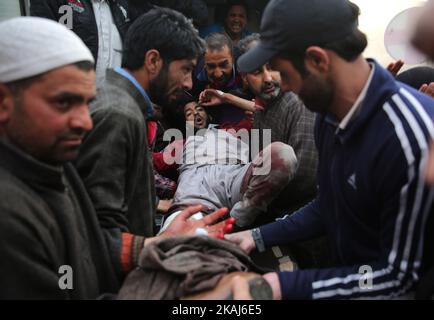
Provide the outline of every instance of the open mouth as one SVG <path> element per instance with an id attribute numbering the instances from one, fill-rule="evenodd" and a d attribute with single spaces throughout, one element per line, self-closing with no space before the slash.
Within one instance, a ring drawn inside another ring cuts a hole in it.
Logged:
<path id="1" fill-rule="evenodd" d="M 197 117 L 196 115 L 195 120 L 194 122 L 196 127 L 200 127 L 204 125 L 204 121 L 202 117 L 198 116 Z"/>
<path id="2" fill-rule="evenodd" d="M 232 23 L 231 26 L 232 31 L 240 32 L 242 29 L 242 25 L 239 23 Z"/>

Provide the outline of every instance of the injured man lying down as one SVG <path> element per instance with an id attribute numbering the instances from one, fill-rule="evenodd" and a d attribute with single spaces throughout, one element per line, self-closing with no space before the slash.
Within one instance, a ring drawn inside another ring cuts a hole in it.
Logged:
<path id="1" fill-rule="evenodd" d="M 222 207 L 227 207 L 231 217 L 235 218 L 236 225 L 241 228 L 251 226 L 259 215 L 266 214 L 267 208 L 294 176 L 297 168 L 297 159 L 291 146 L 278 142 L 271 143 L 258 153 L 258 145 L 268 145 L 255 140 L 254 130 L 241 129 L 236 125 L 237 131 L 229 127 L 213 125 L 205 109 L 195 101 L 191 101 L 184 106 L 184 114 L 186 121 L 186 141 L 177 140 L 166 148 L 165 161 L 171 161 L 179 164 L 179 172 L 178 187 L 173 200 L 172 206 L 166 216 L 160 232 L 164 231 L 176 216 L 186 207 L 192 205 L 202 205 L 204 209 L 191 218 L 197 219 Z"/>

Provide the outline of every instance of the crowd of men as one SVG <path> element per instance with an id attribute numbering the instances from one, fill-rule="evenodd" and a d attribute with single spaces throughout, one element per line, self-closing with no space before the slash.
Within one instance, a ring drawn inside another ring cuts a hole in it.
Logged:
<path id="1" fill-rule="evenodd" d="M 358 28 L 359 7 L 347 0 L 271 0 L 263 13 L 260 34 L 246 30 L 249 9 L 244 1 L 228 1 L 220 23 L 206 27 L 206 7 L 202 1 L 158 1 L 119 1 L 102 0 L 30 0 L 32 17 L 13 18 L 0 23 L 0 232 L 0 299 L 79 299 L 149 297 L 183 298 L 194 293 L 193 298 L 252 298 L 250 288 L 258 278 L 260 291 L 269 290 L 272 299 L 298 299 L 419 298 L 430 297 L 434 289 L 433 218 L 434 148 L 429 149 L 434 137 L 434 79 L 432 69 L 424 66 L 399 74 L 400 62 L 385 69 L 373 59 L 362 57 L 368 40 Z M 430 17 L 434 9 L 434 1 L 429 2 L 414 34 L 413 44 L 434 60 L 434 26 Z M 71 31 L 59 22 L 59 8 L 65 4 L 73 8 L 73 26 Z M 281 265 L 289 263 L 282 251 L 291 253 L 291 271 Z M 281 264 L 271 271 L 267 268 L 276 257 Z"/>

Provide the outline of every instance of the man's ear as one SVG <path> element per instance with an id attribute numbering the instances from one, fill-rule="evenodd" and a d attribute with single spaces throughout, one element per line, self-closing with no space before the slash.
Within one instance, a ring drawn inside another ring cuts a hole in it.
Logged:
<path id="1" fill-rule="evenodd" d="M 328 72 L 330 68 L 330 58 L 328 52 L 324 49 L 316 46 L 312 46 L 308 48 L 307 47 L 305 54 L 305 64 L 309 69 L 313 69 L 319 71 L 317 72 L 323 73 Z"/>
<path id="2" fill-rule="evenodd" d="M 144 65 L 147 71 L 150 76 L 150 78 L 153 78 L 157 76 L 161 70 L 163 65 L 163 60 L 158 50 L 152 49 L 148 51 L 147 51 L 145 55 Z"/>
<path id="3" fill-rule="evenodd" d="M 11 91 L 7 86 L 2 83 L 0 83 L 0 127 L 8 122 L 10 118 L 14 108 L 15 102 L 13 95 Z"/>

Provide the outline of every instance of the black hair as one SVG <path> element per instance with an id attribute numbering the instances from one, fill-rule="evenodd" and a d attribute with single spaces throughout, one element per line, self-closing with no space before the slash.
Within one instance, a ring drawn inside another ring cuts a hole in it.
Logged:
<path id="1" fill-rule="evenodd" d="M 174 60 L 191 59 L 195 58 L 204 52 L 204 43 L 190 20 L 180 13 L 171 9 L 157 7 L 137 18 L 129 28 L 124 40 L 124 48 L 123 53 L 122 66 L 131 70 L 137 70 L 143 66 L 146 52 L 152 49 L 158 50 L 165 64 L 168 64 Z"/>
<path id="2" fill-rule="evenodd" d="M 20 93 L 28 88 L 35 83 L 41 80 L 46 73 L 45 73 L 27 78 L 14 81 L 6 83 L 5 85 L 11 90 L 14 95 L 19 95 Z M 72 64 L 70 65 L 76 66 L 79 70 L 87 72 L 94 70 L 95 66 L 93 62 L 87 61 L 81 61 Z"/>
<path id="3" fill-rule="evenodd" d="M 240 55 L 245 54 L 248 50 L 249 52 L 250 46 L 251 44 L 256 41 L 256 42 L 260 41 L 260 34 L 258 33 L 253 33 L 244 38 L 239 41 L 237 46 L 238 54 Z"/>
<path id="4" fill-rule="evenodd" d="M 184 124 L 186 120 L 185 115 L 185 106 L 190 103 L 192 102 L 196 102 L 199 107 L 198 98 L 190 94 L 184 94 L 182 98 L 179 100 L 179 104 L 178 105 L 181 112 L 181 108 L 184 122 Z M 203 109 L 207 115 L 208 119 L 208 124 L 213 122 L 214 121 L 213 117 L 207 108 L 202 106 Z"/>
<path id="5" fill-rule="evenodd" d="M 198 100 L 198 98 L 190 94 L 185 93 L 178 101 L 178 105 L 184 107 L 185 107 L 186 104 L 193 102 L 197 102 Z"/>
<path id="6" fill-rule="evenodd" d="M 229 13 L 230 9 L 234 6 L 241 6 L 245 8 L 246 13 L 246 17 L 248 20 L 248 16 L 249 8 L 246 1 L 242 0 L 229 0 L 224 7 L 223 12 L 224 16 L 223 14 L 224 19 L 226 19 Z"/>
<path id="7" fill-rule="evenodd" d="M 434 68 L 425 66 L 421 66 L 419 67 L 415 67 L 401 73 L 397 75 L 396 80 L 404 83 L 412 87 L 417 90 L 419 90 L 423 84 L 428 84 L 434 81 Z"/>
<path id="8" fill-rule="evenodd" d="M 232 40 L 226 35 L 225 34 L 216 32 L 217 33 L 212 33 L 207 36 L 205 40 L 206 44 L 206 49 L 210 51 L 221 51 L 226 46 L 228 47 L 232 55 L 233 51 L 233 47 Z"/>
<path id="9" fill-rule="evenodd" d="M 166 121 L 169 128 L 175 128 L 181 131 L 185 137 L 186 132 L 185 131 L 185 115 L 184 111 L 185 105 L 191 102 L 197 102 L 198 98 L 194 96 L 187 92 L 186 92 L 176 101 L 176 105 L 171 106 L 170 108 L 164 107 L 161 109 L 164 120 Z"/>
<path id="10" fill-rule="evenodd" d="M 351 33 L 345 37 L 335 41 L 323 44 L 319 43 L 317 45 L 325 49 L 331 50 L 344 60 L 351 62 L 357 59 L 367 47 L 367 38 L 365 34 L 356 28 Z M 301 49 L 293 50 L 278 55 L 290 60 L 295 69 L 303 75 L 306 71 L 304 61 L 306 48 L 299 48 Z M 360 13 L 360 8 L 355 4 L 349 1 L 352 13 L 352 20 L 356 22 Z"/>
<path id="11" fill-rule="evenodd" d="M 205 26 L 208 21 L 208 8 L 205 1 L 201 0 L 183 0 L 181 1 L 177 0 L 151 0 L 152 4 L 162 7 L 166 7 L 180 12 L 187 17 L 192 19 L 194 24 L 201 26 Z"/>

